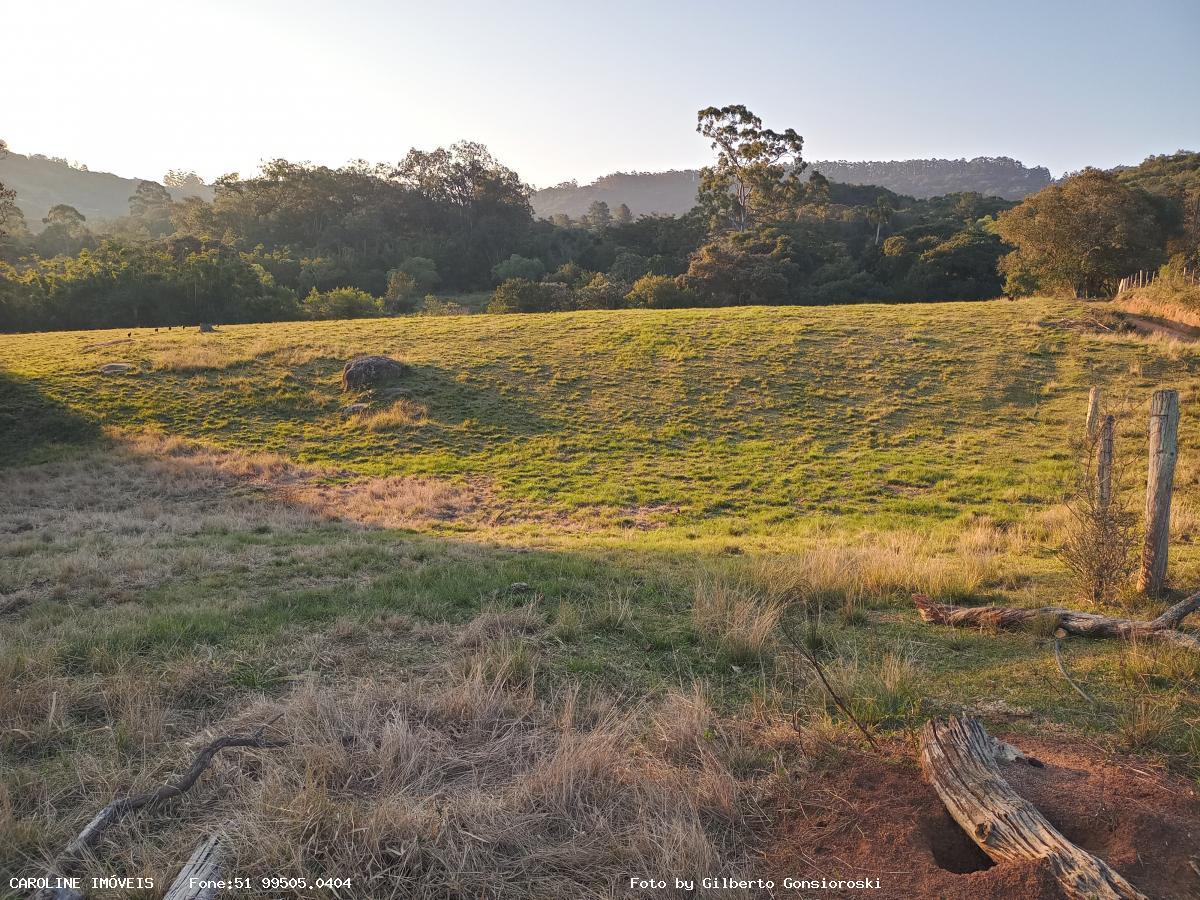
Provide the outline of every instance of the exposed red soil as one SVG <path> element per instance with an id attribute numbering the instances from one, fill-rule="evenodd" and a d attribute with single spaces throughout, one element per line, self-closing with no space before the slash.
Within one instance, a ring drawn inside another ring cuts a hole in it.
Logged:
<path id="1" fill-rule="evenodd" d="M 803 779 L 780 803 L 779 829 L 764 853 L 764 871 L 780 885 L 784 878 L 879 878 L 881 890 L 823 891 L 812 896 L 869 896 L 877 898 L 958 898 L 965 900 L 1055 900 L 1064 896 L 1045 863 L 993 864 L 955 823 L 923 776 L 911 748 L 896 748 L 883 758 L 855 753 Z M 1189 780 L 1153 769 L 1143 760 L 1106 755 L 1066 741 L 1009 737 L 1010 742 L 1047 764 L 1039 769 L 1020 762 L 999 764 L 1013 788 L 1030 800 L 1065 837 L 1109 863 L 1150 898 L 1200 898 L 1200 795 Z"/>
<path id="2" fill-rule="evenodd" d="M 1193 342 L 1200 341 L 1200 328 L 1166 318 L 1125 312 L 1122 317 L 1127 324 L 1135 331 L 1140 334 L 1150 336 L 1157 335 L 1187 342 Z"/>

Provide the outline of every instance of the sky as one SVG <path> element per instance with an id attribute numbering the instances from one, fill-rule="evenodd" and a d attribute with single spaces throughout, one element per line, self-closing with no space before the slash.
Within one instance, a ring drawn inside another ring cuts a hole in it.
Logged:
<path id="1" fill-rule="evenodd" d="M 613 171 L 655 171 L 703 166 L 712 153 L 694 128 L 698 108 L 744 103 L 778 131 L 792 126 L 804 136 L 806 159 L 1010 156 L 1059 174 L 1085 167 L 1137 163 L 1147 155 L 1200 147 L 1200 0 L 984 2 L 976 0 L 708 2 L 532 0 L 391 0 L 240 0 L 85 0 L 0 0 L 6 66 L 0 86 L 0 135 L 15 152 L 60 156 L 124 176 L 159 179 L 169 167 L 195 170 L 207 181 L 230 171 L 250 176 L 263 160 L 280 157 L 336 166 L 353 159 L 397 161 L 412 147 L 430 149 L 466 139 L 482 142 L 527 181 L 541 188 L 574 178 L 583 183 Z"/>

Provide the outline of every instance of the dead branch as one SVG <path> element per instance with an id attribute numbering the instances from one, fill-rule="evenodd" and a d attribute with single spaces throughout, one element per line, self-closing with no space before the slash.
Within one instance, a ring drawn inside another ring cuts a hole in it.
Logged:
<path id="1" fill-rule="evenodd" d="M 1035 620 L 1053 619 L 1056 627 L 1068 633 L 1082 637 L 1133 640 L 1148 640 L 1173 645 L 1200 654 L 1200 639 L 1191 634 L 1176 630 L 1186 617 L 1200 609 L 1200 591 L 1177 603 L 1153 620 L 1141 621 L 1106 616 L 1056 607 L 1025 609 L 993 606 L 967 607 L 938 603 L 923 594 L 913 594 L 912 598 L 922 617 L 928 623 L 971 628 L 991 628 L 1003 630 L 1019 630 Z"/>
<path id="2" fill-rule="evenodd" d="M 835 704 L 860 731 L 872 749 L 879 750 L 873 737 L 868 731 L 858 720 L 829 684 L 822 667 L 816 658 L 793 633 L 789 625 L 782 624 L 782 630 L 794 648 L 802 655 L 815 671 L 824 688 Z"/>
<path id="3" fill-rule="evenodd" d="M 1068 841 L 1030 802 L 1016 793 L 1003 776 L 996 761 L 993 742 L 978 719 L 952 717 L 947 721 L 929 720 L 921 736 L 921 763 L 926 776 L 956 822 L 989 857 L 997 862 L 1048 860 L 1055 876 L 1068 898 L 1100 898 L 1104 900 L 1148 900 L 1108 864 Z"/>
<path id="4" fill-rule="evenodd" d="M 126 815 L 147 806 L 153 807 L 165 801 L 181 795 L 190 789 L 208 767 L 217 753 L 226 748 L 270 748 L 283 746 L 284 742 L 267 740 L 263 735 L 266 728 L 276 720 L 272 719 L 249 735 L 231 735 L 219 737 L 199 751 L 191 767 L 180 777 L 163 785 L 154 791 L 114 800 L 102 809 L 67 846 L 54 861 L 52 870 L 55 874 L 70 875 L 87 851 L 96 844 L 106 830 Z M 52 896 L 43 892 L 37 895 L 37 900 Z"/>
<path id="5" fill-rule="evenodd" d="M 1061 639 L 1067 635 L 1066 631 L 1060 628 L 1056 630 L 1053 644 L 1055 660 L 1060 672 L 1071 687 L 1091 705 L 1095 705 L 1095 701 L 1070 675 L 1067 670 L 1061 654 Z"/>

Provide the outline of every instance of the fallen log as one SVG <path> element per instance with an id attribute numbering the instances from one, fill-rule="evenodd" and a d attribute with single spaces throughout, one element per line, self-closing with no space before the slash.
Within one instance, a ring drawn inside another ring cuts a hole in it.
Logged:
<path id="1" fill-rule="evenodd" d="M 1196 592 L 1168 609 L 1155 619 L 1147 621 L 1124 619 L 1056 607 L 1044 607 L 1029 609 L 991 606 L 967 607 L 939 603 L 922 594 L 913 594 L 912 598 L 923 620 L 929 623 L 961 627 L 1015 630 L 1026 627 L 1036 620 L 1053 620 L 1055 629 L 1060 628 L 1069 634 L 1085 637 L 1151 641 L 1173 645 L 1200 654 L 1200 637 L 1176 630 L 1186 617 L 1200 609 L 1200 592 Z"/>
<path id="2" fill-rule="evenodd" d="M 220 833 L 214 833 L 197 847 L 168 890 L 162 900 L 214 900 L 218 893 L 217 882 L 219 882 L 224 855 L 224 846 Z"/>
<path id="3" fill-rule="evenodd" d="M 921 763 L 926 777 L 954 819 L 984 852 L 997 863 L 1047 860 L 1066 896 L 1080 900 L 1148 900 L 1145 896 L 1106 863 L 1066 839 L 1031 803 L 1019 795 L 1005 780 L 996 762 L 995 743 L 977 719 L 952 717 L 947 721 L 929 720 L 921 736 Z"/>

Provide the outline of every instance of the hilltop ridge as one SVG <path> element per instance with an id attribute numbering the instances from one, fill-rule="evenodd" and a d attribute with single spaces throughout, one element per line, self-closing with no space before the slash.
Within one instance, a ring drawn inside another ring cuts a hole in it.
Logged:
<path id="1" fill-rule="evenodd" d="M 952 193 L 973 192 L 1017 201 L 1051 183 L 1053 179 L 1048 169 L 1042 166 L 1028 167 L 1019 161 L 1006 157 L 978 157 L 973 159 L 915 159 L 891 161 L 814 161 L 808 163 L 808 173 L 819 172 L 833 182 L 854 185 L 871 185 L 886 188 L 898 194 L 923 199 Z M 699 182 L 699 169 L 661 172 L 619 172 L 604 176 L 589 184 L 581 185 L 573 181 L 536 191 L 531 199 L 536 215 L 544 219 L 559 213 L 579 217 L 593 201 L 604 201 L 612 208 L 624 202 L 634 215 L 649 214 L 679 215 L 693 207 Z"/>

